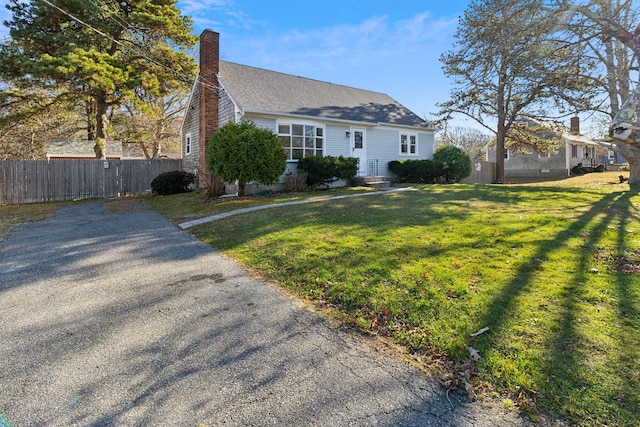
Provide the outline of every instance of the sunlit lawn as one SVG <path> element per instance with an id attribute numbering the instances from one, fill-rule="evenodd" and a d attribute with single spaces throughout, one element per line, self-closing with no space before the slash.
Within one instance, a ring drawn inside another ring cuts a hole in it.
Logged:
<path id="1" fill-rule="evenodd" d="M 541 186 L 510 186 L 436 185 L 416 187 L 416 191 L 332 201 L 258 211 L 199 226 L 193 231 L 202 239 L 267 278 L 305 298 L 339 309 L 344 319 L 368 331 L 388 335 L 422 358 L 427 365 L 447 358 L 461 363 L 469 358 L 468 346 L 476 349 L 482 358 L 474 365 L 480 376 L 473 381 L 479 393 L 488 383 L 532 409 L 531 404 L 576 424 L 640 425 L 640 196 L 626 184 L 616 184 L 616 174 L 594 174 L 591 184 L 579 179 Z M 474 338 L 470 335 L 486 326 L 490 330 Z"/>
<path id="2" fill-rule="evenodd" d="M 516 401 L 530 411 L 537 407 L 577 425 L 640 425 L 640 194 L 617 180 L 618 173 L 606 173 L 538 185 L 501 186 L 445 185 L 417 186 L 414 191 L 280 207 L 240 215 L 192 228 L 193 233 L 259 274 L 366 331 L 391 337 L 422 361 L 427 369 L 456 370 L 464 363 L 469 367 L 469 346 L 477 350 L 482 359 L 472 364 L 478 375 L 471 380 L 478 395 L 492 389 Z M 347 190 L 205 201 L 196 193 L 146 199 L 148 204 L 178 222 L 235 209 L 302 198 L 349 194 L 365 190 Z M 58 207 L 54 204 L 0 207 L 0 236 L 14 223 L 43 218 Z M 490 329 L 474 338 L 470 335 L 486 327 Z"/>

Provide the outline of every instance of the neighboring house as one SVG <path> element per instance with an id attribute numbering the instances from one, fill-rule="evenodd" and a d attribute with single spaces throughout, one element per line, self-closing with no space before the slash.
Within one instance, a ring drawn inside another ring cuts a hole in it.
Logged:
<path id="1" fill-rule="evenodd" d="M 617 151 L 615 144 L 610 143 L 602 141 L 598 141 L 599 144 L 607 149 L 607 154 L 602 158 L 602 163 L 610 165 L 623 165 L 628 164 L 628 162 L 621 153 Z"/>
<path id="2" fill-rule="evenodd" d="M 314 155 L 355 157 L 360 159 L 358 176 L 391 176 L 387 166 L 390 160 L 433 158 L 434 132 L 424 120 L 385 94 L 343 86 L 219 60 L 219 34 L 205 29 L 200 38 L 200 67 L 199 74 L 190 96 L 188 107 L 181 130 L 183 170 L 196 173 L 201 187 L 207 178 L 205 154 L 206 142 L 219 127 L 230 121 L 251 120 L 261 127 L 270 129 L 279 136 L 288 159 L 287 173 L 295 171 L 298 159 Z"/>
<path id="3" fill-rule="evenodd" d="M 549 128 L 550 137 L 562 140 L 562 146 L 554 153 L 540 153 L 532 149 L 527 153 L 516 150 L 505 149 L 505 179 L 509 181 L 547 179 L 556 179 L 569 176 L 573 167 L 579 164 L 586 166 L 595 166 L 602 163 L 602 157 L 606 155 L 606 149 L 586 136 L 580 135 L 579 120 L 576 116 L 571 121 L 571 129 L 561 128 L 557 129 Z M 487 161 L 496 162 L 495 144 L 487 148 Z M 544 123 L 535 121 L 535 125 L 540 125 Z M 534 121 L 532 118 L 527 121 Z"/>
<path id="4" fill-rule="evenodd" d="M 51 140 L 47 151 L 47 160 L 79 160 L 96 159 L 96 155 L 94 149 L 95 141 Z M 107 159 L 119 160 L 123 158 L 123 143 L 116 141 L 106 141 L 105 153 Z"/>

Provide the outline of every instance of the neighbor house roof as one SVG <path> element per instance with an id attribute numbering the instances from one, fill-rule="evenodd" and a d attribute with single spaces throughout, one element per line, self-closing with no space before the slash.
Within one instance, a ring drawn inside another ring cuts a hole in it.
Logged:
<path id="1" fill-rule="evenodd" d="M 541 126 L 546 128 L 549 130 L 545 131 L 547 137 L 551 138 L 555 136 L 563 138 L 567 142 L 575 144 L 581 144 L 597 146 L 600 145 L 588 137 L 584 135 L 572 133 L 570 129 L 552 122 L 544 121 L 526 116 L 520 117 L 520 122 L 528 125 L 529 126 Z"/>
<path id="2" fill-rule="evenodd" d="M 84 141 L 62 140 L 51 140 L 47 152 L 47 158 L 74 159 L 95 159 L 96 156 L 94 151 L 95 141 Z M 106 143 L 105 158 L 115 158 L 119 159 L 123 157 L 123 147 L 121 142 L 115 141 L 107 141 Z"/>
<path id="3" fill-rule="evenodd" d="M 239 108 L 245 113 L 269 113 L 306 116 L 379 124 L 387 124 L 409 126 L 426 126 L 426 122 L 418 116 L 387 95 L 382 93 L 364 90 L 238 64 L 220 60 L 219 80 Z"/>
<path id="4" fill-rule="evenodd" d="M 583 135 L 579 135 L 573 134 L 570 132 L 565 132 L 561 135 L 567 142 L 577 144 L 582 144 L 596 146 L 600 146 L 600 144 L 599 144 L 588 137 Z"/>

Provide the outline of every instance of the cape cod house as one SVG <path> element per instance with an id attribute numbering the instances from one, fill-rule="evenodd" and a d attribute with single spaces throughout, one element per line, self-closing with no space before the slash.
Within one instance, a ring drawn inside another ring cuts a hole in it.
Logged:
<path id="1" fill-rule="evenodd" d="M 372 176 L 391 177 L 387 165 L 390 160 L 433 158 L 434 132 L 425 121 L 386 94 L 349 87 L 219 60 L 219 34 L 207 29 L 200 36 L 199 58 L 200 62 L 199 73 L 191 93 L 181 130 L 183 170 L 195 173 L 201 188 L 208 181 L 205 154 L 207 140 L 219 127 L 230 121 L 251 120 L 259 126 L 270 129 L 279 136 L 288 159 L 287 173 L 294 173 L 298 159 L 314 155 L 355 157 L 359 159 L 359 176 Z"/>
<path id="2" fill-rule="evenodd" d="M 505 179 L 509 182 L 529 181 L 565 178 L 571 174 L 571 169 L 578 164 L 589 167 L 594 167 L 603 162 L 602 157 L 606 155 L 606 150 L 601 145 L 580 133 L 580 125 L 578 117 L 572 117 L 570 129 L 559 127 L 554 127 L 547 123 L 530 118 L 523 119 L 530 126 L 546 126 L 550 129 L 544 132 L 549 133 L 548 137 L 561 140 L 561 144 L 557 152 L 541 153 L 533 149 L 526 152 L 505 149 Z M 487 146 L 487 160 L 495 163 L 496 157 L 495 144 Z"/>

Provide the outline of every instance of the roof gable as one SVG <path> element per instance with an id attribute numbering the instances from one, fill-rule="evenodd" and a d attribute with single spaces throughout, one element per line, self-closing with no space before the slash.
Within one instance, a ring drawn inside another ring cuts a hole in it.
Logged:
<path id="1" fill-rule="evenodd" d="M 427 126 L 425 121 L 386 94 L 349 87 L 224 61 L 220 61 L 220 71 L 219 80 L 240 109 L 246 112 L 256 112 L 308 116 L 359 122 L 380 123 L 408 126 Z"/>

